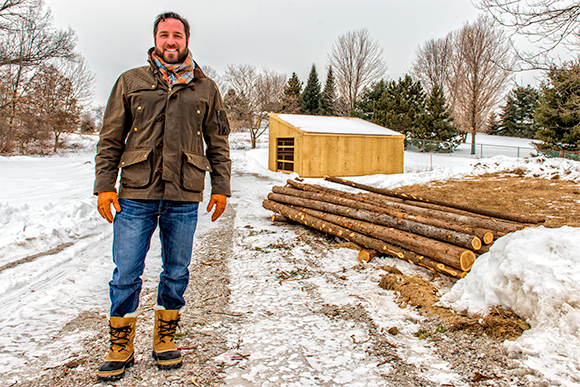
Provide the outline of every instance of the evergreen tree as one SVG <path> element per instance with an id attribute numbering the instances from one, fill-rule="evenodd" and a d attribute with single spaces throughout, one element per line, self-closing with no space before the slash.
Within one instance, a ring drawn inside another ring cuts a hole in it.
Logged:
<path id="1" fill-rule="evenodd" d="M 540 101 L 536 109 L 534 117 L 539 127 L 536 137 L 544 143 L 537 147 L 544 149 L 580 151 L 580 58 L 575 61 L 567 63 L 560 68 L 554 67 L 548 71 L 548 83 L 542 85 L 540 92 Z"/>
<path id="2" fill-rule="evenodd" d="M 355 107 L 351 114 L 352 116 L 364 119 L 368 121 L 371 121 L 375 111 L 375 107 L 381 97 L 387 88 L 387 84 L 384 80 L 380 80 L 380 81 L 376 83 L 370 88 L 365 89 L 360 100 L 355 103 Z"/>
<path id="3" fill-rule="evenodd" d="M 301 103 L 302 83 L 294 71 L 288 81 L 284 88 L 284 94 L 282 98 L 282 112 L 291 114 L 295 114 L 299 113 Z"/>
<path id="4" fill-rule="evenodd" d="M 439 141 L 444 143 L 432 143 L 428 146 L 423 145 L 423 149 L 451 152 L 459 145 L 460 139 L 458 136 L 459 132 L 452 124 L 453 119 L 447 105 L 443 90 L 439 85 L 435 84 L 429 96 L 426 100 L 424 112 L 418 114 L 416 124 L 411 130 L 411 134 L 414 139 L 421 139 Z"/>
<path id="5" fill-rule="evenodd" d="M 503 106 L 500 115 L 500 121 L 498 126 L 494 133 L 498 135 L 528 138 L 535 138 L 536 132 L 538 128 L 533 116 L 536 108 L 539 102 L 539 96 L 536 89 L 529 85 L 526 87 L 518 86 L 512 90 L 508 94 L 505 106 Z"/>
<path id="6" fill-rule="evenodd" d="M 410 134 L 413 129 L 417 124 L 417 118 L 425 111 L 425 94 L 420 82 L 414 82 L 409 75 L 405 75 L 404 80 L 399 78 L 398 82 L 394 81 L 389 82 L 386 87 L 379 100 L 375 103 L 371 121 L 375 123 L 396 131 L 406 134 Z"/>
<path id="7" fill-rule="evenodd" d="M 313 63 L 311 70 L 308 80 L 301 97 L 300 114 L 306 114 L 317 115 L 321 97 L 321 89 L 315 65 Z"/>
<path id="8" fill-rule="evenodd" d="M 335 89 L 335 82 L 333 73 L 331 65 L 328 70 L 326 81 L 321 97 L 318 114 L 326 116 L 336 116 L 338 111 L 337 106 L 337 101 Z"/>

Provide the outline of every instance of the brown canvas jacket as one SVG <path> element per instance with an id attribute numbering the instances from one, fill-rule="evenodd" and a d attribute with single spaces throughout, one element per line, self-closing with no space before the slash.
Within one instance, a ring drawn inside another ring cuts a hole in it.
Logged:
<path id="1" fill-rule="evenodd" d="M 115 192 L 120 167 L 119 197 L 129 199 L 168 200 L 192 202 L 202 202 L 206 171 L 210 173 L 212 194 L 230 195 L 231 162 L 229 154 L 229 125 L 219 91 L 215 83 L 204 75 L 199 66 L 195 63 L 194 78 L 189 84 L 178 84 L 170 90 L 150 56 L 150 65 L 129 70 L 120 76 L 113 88 L 106 108 L 95 160 L 96 166 L 95 192 Z"/>

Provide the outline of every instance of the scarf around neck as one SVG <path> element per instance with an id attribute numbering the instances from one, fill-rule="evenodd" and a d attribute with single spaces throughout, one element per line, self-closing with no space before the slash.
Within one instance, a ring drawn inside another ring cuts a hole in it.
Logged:
<path id="1" fill-rule="evenodd" d="M 152 52 L 151 56 L 169 87 L 172 88 L 174 84 L 188 84 L 194 77 L 194 72 L 193 72 L 195 65 L 191 57 L 190 51 L 184 61 L 180 63 L 171 64 L 166 62 L 154 52 Z"/>

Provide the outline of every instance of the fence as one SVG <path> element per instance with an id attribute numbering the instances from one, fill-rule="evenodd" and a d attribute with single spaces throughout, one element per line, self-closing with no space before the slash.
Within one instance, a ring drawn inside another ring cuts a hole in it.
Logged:
<path id="1" fill-rule="evenodd" d="M 560 151 L 540 150 L 533 146 L 516 146 L 493 144 L 476 143 L 475 150 L 475 154 L 471 154 L 471 143 L 459 144 L 458 146 L 450 142 L 418 139 L 407 139 L 405 142 L 405 150 L 426 153 L 448 154 L 451 157 L 484 158 L 488 158 L 499 155 L 515 157 L 543 156 L 548 157 L 561 157 L 573 160 L 580 161 L 580 152 Z M 451 151 L 455 146 L 455 150 Z"/>

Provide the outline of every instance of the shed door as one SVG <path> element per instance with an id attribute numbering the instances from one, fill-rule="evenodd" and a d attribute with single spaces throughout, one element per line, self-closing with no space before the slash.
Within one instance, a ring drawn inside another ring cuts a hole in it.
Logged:
<path id="1" fill-rule="evenodd" d="M 294 171 L 294 138 L 277 138 L 277 170 L 282 171 Z"/>

